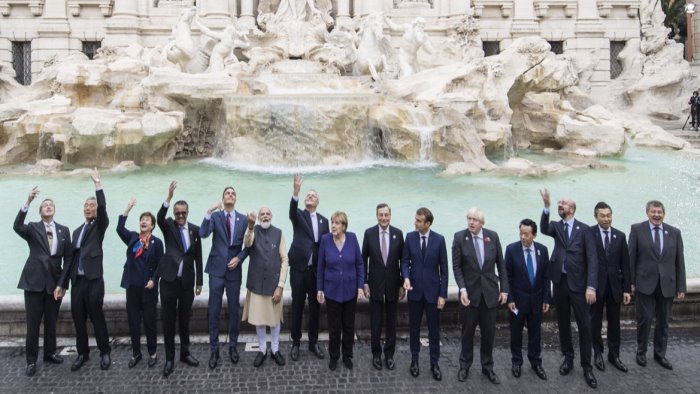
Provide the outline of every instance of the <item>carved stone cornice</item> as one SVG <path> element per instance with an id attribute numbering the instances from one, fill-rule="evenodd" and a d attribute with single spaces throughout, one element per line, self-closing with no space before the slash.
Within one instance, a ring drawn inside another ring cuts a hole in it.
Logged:
<path id="1" fill-rule="evenodd" d="M 72 16 L 76 17 L 80 17 L 81 7 L 84 6 L 98 6 L 101 12 L 104 17 L 109 17 L 111 16 L 114 3 L 114 0 L 67 0 L 68 8 Z"/>
<path id="2" fill-rule="evenodd" d="M 611 11 L 615 7 L 625 7 L 627 11 L 627 16 L 631 18 L 637 17 L 639 8 L 639 1 L 631 0 L 597 0 L 597 5 L 599 16 L 604 18 L 609 16 Z"/>
<path id="3" fill-rule="evenodd" d="M 482 16 L 484 8 L 489 7 L 499 7 L 501 11 L 501 15 L 503 18 L 507 18 L 511 17 L 513 9 L 513 1 L 511 0 L 504 1 L 492 0 L 475 0 L 472 2 L 474 9 L 474 17 L 479 18 Z"/>
<path id="4" fill-rule="evenodd" d="M 542 18 L 546 18 L 548 14 L 548 10 L 551 8 L 564 8 L 564 13 L 567 18 L 571 18 L 576 15 L 576 12 L 578 7 L 577 0 L 534 0 L 535 13 L 537 17 Z"/>
<path id="5" fill-rule="evenodd" d="M 42 15 L 44 6 L 45 0 L 0 0 L 0 14 L 6 17 L 10 15 L 12 7 L 20 5 L 28 6 L 30 11 L 32 15 L 37 17 Z"/>

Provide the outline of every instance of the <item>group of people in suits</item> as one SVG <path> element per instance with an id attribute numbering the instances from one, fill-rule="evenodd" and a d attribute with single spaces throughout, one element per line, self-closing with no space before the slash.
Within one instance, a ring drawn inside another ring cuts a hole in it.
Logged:
<path id="1" fill-rule="evenodd" d="M 286 362 L 278 346 L 283 317 L 282 296 L 289 271 L 291 294 L 291 360 L 299 360 L 304 309 L 308 301 L 308 350 L 321 360 L 326 356 L 318 342 L 320 305 L 326 304 L 329 335 L 329 369 L 336 370 L 341 357 L 345 367 L 352 370 L 355 315 L 358 298 L 369 298 L 373 368 L 395 370 L 396 331 L 398 303 L 406 297 L 409 315 L 410 375 L 419 377 L 420 329 L 425 314 L 428 336 L 431 375 L 440 381 L 440 313 L 446 303 L 449 271 L 445 237 L 433 230 L 434 214 L 424 206 L 415 211 L 414 230 L 405 235 L 391 224 L 391 207 L 381 202 L 375 209 L 377 224 L 365 230 L 361 245 L 355 233 L 348 231 L 348 216 L 337 210 L 329 220 L 318 212 L 319 193 L 311 188 L 305 195 L 302 210 L 299 206 L 303 176 L 295 175 L 289 213 L 294 235 L 288 253 L 281 229 L 272 225 L 272 212 L 267 206 L 246 215 L 235 210 L 236 190 L 226 186 L 220 200 L 209 208 L 200 227 L 188 222 L 189 205 L 183 199 L 173 203 L 173 217 L 166 217 L 178 182 L 172 181 L 157 217 L 146 211 L 139 216 L 139 231 L 128 231 L 125 220 L 137 201 L 132 199 L 119 219 L 117 232 L 127 248 L 121 286 L 125 288 L 132 349 L 129 369 L 141 362 L 140 325 L 145 326 L 149 367 L 156 366 L 156 313 L 159 294 L 166 357 L 163 373 L 165 377 L 174 372 L 175 330 L 179 329 L 181 362 L 194 366 L 200 363 L 189 351 L 189 323 L 194 296 L 201 294 L 204 272 L 209 275 L 209 299 L 210 369 L 216 369 L 220 360 L 219 330 L 224 293 L 227 299 L 229 360 L 239 362 L 237 347 L 241 319 L 255 325 L 260 349 L 253 363 L 258 368 L 269 355 L 280 366 Z M 664 204 L 654 199 L 646 204 L 647 221 L 633 225 L 629 236 L 612 226 L 612 208 L 602 201 L 593 208 L 596 225 L 590 227 L 576 219 L 576 202 L 563 198 L 556 203 L 560 220 L 550 220 L 551 197 L 546 189 L 540 192 L 544 206 L 539 224 L 540 232 L 555 239 L 551 256 L 546 246 L 535 241 L 539 225 L 529 218 L 519 222 L 520 239 L 502 248 L 498 233 L 485 227 L 485 214 L 476 206 L 467 210 L 467 228 L 455 233 L 452 245 L 452 269 L 458 289 L 462 326 L 459 381 L 467 381 L 472 364 L 476 326 L 481 330 L 480 360 L 482 374 L 495 385 L 501 381 L 494 371 L 493 353 L 498 305 L 508 305 L 512 374 L 521 377 L 523 329 L 528 331 L 527 357 L 536 376 L 548 379 L 542 366 L 540 326 L 545 313 L 555 306 L 563 361 L 558 372 L 565 376 L 573 370 L 575 354 L 571 334 L 571 311 L 578 327 L 581 363 L 586 384 L 597 388 L 593 367 L 605 371 L 604 348 L 601 332 L 604 309 L 607 320 L 608 363 L 626 373 L 627 367 L 620 358 L 620 310 L 636 293 L 637 365 L 646 366 L 647 341 L 655 318 L 653 359 L 664 368 L 673 369 L 666 357 L 669 315 L 674 297 L 684 298 L 686 287 L 681 231 L 665 223 Z M 17 287 L 24 289 L 27 318 L 27 376 L 37 373 L 39 326 L 44 321 L 44 361 L 54 364 L 64 361 L 56 352 L 56 321 L 61 301 L 71 282 L 71 310 L 75 326 L 78 355 L 71 369 L 78 370 L 89 360 L 86 320 L 91 319 L 104 370 L 111 365 L 108 334 L 102 307 L 104 292 L 102 244 L 109 222 L 99 174 L 95 169 L 91 176 L 97 193 L 84 202 L 84 223 L 73 232 L 53 220 L 55 208 L 52 199 L 43 200 L 39 209 L 41 221 L 25 224 L 28 208 L 40 191 L 33 188 L 15 220 L 14 229 L 28 243 L 30 252 Z M 249 257 L 243 316 L 239 314 L 243 263 Z M 212 236 L 211 251 L 204 270 L 201 239 Z M 152 232 L 156 223 L 163 234 L 162 242 Z M 267 351 L 266 330 L 270 327 L 271 351 Z"/>

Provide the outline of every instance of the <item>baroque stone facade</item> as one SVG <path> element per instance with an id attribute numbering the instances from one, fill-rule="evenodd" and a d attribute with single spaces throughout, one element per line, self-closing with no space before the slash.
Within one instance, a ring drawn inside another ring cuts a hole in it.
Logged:
<path id="1" fill-rule="evenodd" d="M 372 13 L 382 11 L 395 22 L 406 23 L 419 16 L 425 19 L 427 32 L 434 44 L 439 44 L 452 34 L 466 14 L 471 12 L 479 21 L 481 39 L 488 54 L 505 50 L 515 38 L 533 35 L 539 36 L 550 42 L 554 51 L 570 55 L 583 54 L 591 60 L 588 73 L 591 95 L 606 95 L 611 79 L 616 77 L 614 58 L 627 40 L 640 38 L 639 0 L 323 0 L 332 5 L 331 15 L 335 21 L 335 26 L 356 26 L 359 20 Z M 279 5 L 279 0 L 0 0 L 0 67 L 17 69 L 25 61 L 26 73 L 35 76 L 42 71 L 46 63 L 73 53 L 94 50 L 95 45 L 125 47 L 135 42 L 146 48 L 153 48 L 163 44 L 171 34 L 171 28 L 184 8 L 196 6 L 198 15 L 208 27 L 218 31 L 233 22 L 240 28 L 253 28 L 263 7 Z M 401 34 L 385 27 L 386 34 L 391 35 L 393 45 L 401 45 Z M 20 50 L 29 51 L 22 60 Z M 200 29 L 194 29 L 193 34 L 201 34 Z"/>

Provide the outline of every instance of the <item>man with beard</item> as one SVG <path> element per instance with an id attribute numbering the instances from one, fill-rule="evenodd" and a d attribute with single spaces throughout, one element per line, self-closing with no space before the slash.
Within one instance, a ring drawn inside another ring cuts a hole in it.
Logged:
<path id="1" fill-rule="evenodd" d="M 259 224 L 255 226 L 256 216 L 255 212 L 248 213 L 248 224 L 244 238 L 244 244 L 250 256 L 246 283 L 247 291 L 242 319 L 256 326 L 259 350 L 253 364 L 256 368 L 262 365 L 267 356 L 266 335 L 266 327 L 270 327 L 271 337 L 271 349 L 272 357 L 277 364 L 281 366 L 285 364 L 285 360 L 279 349 L 279 341 L 283 311 L 282 297 L 288 269 L 288 258 L 284 238 L 281 230 L 271 225 L 272 214 L 269 207 L 261 207 L 257 216 Z"/>
<path id="2" fill-rule="evenodd" d="M 579 340 L 582 366 L 586 383 L 593 388 L 597 388 L 597 381 L 592 370 L 591 352 L 592 344 L 590 314 L 590 305 L 595 303 L 598 274 L 598 265 L 595 245 L 586 241 L 585 234 L 589 226 L 575 219 L 576 203 L 570 199 L 562 199 L 558 201 L 558 211 L 561 221 L 549 221 L 550 196 L 548 190 L 540 191 L 544 206 L 540 223 L 542 233 L 554 238 L 555 245 L 551 257 L 549 269 L 550 278 L 554 285 L 554 304 L 556 308 L 561 350 L 565 358 L 559 369 L 560 375 L 568 375 L 573 369 L 574 350 L 572 341 L 570 316 L 573 309 L 579 333 Z"/>

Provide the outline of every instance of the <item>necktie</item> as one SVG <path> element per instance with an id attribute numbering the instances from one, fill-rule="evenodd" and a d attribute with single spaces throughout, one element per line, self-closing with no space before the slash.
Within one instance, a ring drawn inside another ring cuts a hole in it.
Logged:
<path id="1" fill-rule="evenodd" d="M 226 217 L 226 229 L 229 245 L 231 244 L 232 234 L 231 236 L 232 231 L 231 226 L 231 216 L 230 212 L 227 212 Z"/>
<path id="2" fill-rule="evenodd" d="M 315 213 L 311 213 L 310 218 L 311 216 L 312 227 L 314 235 L 314 241 L 317 242 L 318 242 L 319 237 L 318 236 L 318 224 Z"/>
<path id="3" fill-rule="evenodd" d="M 83 239 L 89 223 L 85 223 L 83 227 L 79 236 L 79 240 L 78 247 L 80 250 L 82 247 Z M 82 252 L 80 251 L 77 253 L 79 254 L 78 263 L 78 274 L 80 275 L 84 275 L 84 267 L 82 261 Z"/>
<path id="4" fill-rule="evenodd" d="M 181 240 L 183 247 L 183 253 L 186 253 L 188 249 L 188 244 L 186 238 L 187 228 L 186 226 L 182 226 L 178 228 L 181 236 Z"/>
<path id="5" fill-rule="evenodd" d="M 564 222 L 564 241 L 567 246 L 569 242 L 569 231 L 568 222 Z"/>
<path id="6" fill-rule="evenodd" d="M 533 260 L 531 254 L 531 250 L 532 249 L 528 248 L 526 249 L 527 255 L 526 262 L 531 286 L 534 287 L 535 283 L 535 273 Z"/>
<path id="7" fill-rule="evenodd" d="M 424 235 L 422 235 L 421 238 L 422 239 L 421 244 L 421 249 L 422 257 L 425 258 L 426 250 L 427 249 L 426 245 L 427 241 L 427 237 Z"/>
<path id="8" fill-rule="evenodd" d="M 387 265 L 388 255 L 388 251 L 386 237 L 387 232 L 386 230 L 382 230 L 381 243 L 381 253 L 383 261 L 385 266 Z"/>
<path id="9" fill-rule="evenodd" d="M 52 255 L 53 253 L 53 233 L 52 229 L 50 225 L 46 225 L 46 230 L 48 243 L 49 249 L 49 254 Z"/>
<path id="10" fill-rule="evenodd" d="M 602 232 L 605 234 L 604 247 L 607 255 L 609 253 L 610 241 L 609 236 L 609 232 L 610 231 L 606 230 Z"/>
<path id="11" fill-rule="evenodd" d="M 654 226 L 654 248 L 657 252 L 660 256 L 661 254 L 661 243 L 659 230 L 659 226 Z"/>
<path id="12" fill-rule="evenodd" d="M 479 268 L 483 268 L 483 259 L 479 245 L 479 237 L 474 235 L 473 239 L 476 256 L 479 264 Z"/>

